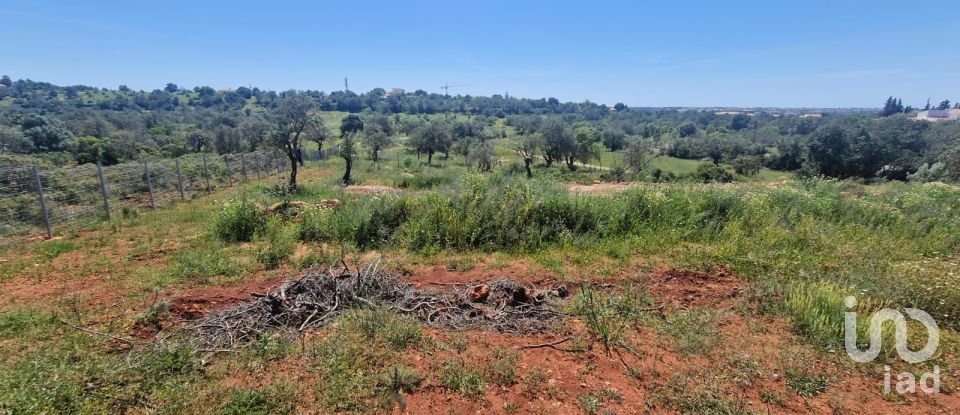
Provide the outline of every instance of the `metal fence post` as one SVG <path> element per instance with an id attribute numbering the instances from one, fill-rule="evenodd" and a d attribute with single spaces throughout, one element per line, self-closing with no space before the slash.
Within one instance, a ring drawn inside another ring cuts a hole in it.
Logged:
<path id="1" fill-rule="evenodd" d="M 98 178 L 99 180 L 106 218 L 109 222 L 110 218 L 110 211 L 108 191 L 104 178 L 103 173 L 102 166 L 99 160 L 96 164 L 97 168 Z"/>
<path id="2" fill-rule="evenodd" d="M 156 208 L 151 178 L 149 169 L 148 162 L 144 161 L 144 172 L 148 188 L 151 210 Z"/>
<path id="3" fill-rule="evenodd" d="M 207 194 L 211 193 L 212 189 L 210 183 L 210 177 L 209 173 L 207 160 L 206 153 L 202 153 L 205 181 L 206 179 Z"/>
<path id="4" fill-rule="evenodd" d="M 36 180 L 37 189 L 39 200 L 43 214 L 44 222 L 46 229 L 47 234 L 47 238 L 52 238 L 52 230 L 48 212 L 45 200 L 39 169 L 35 164 L 32 169 Z"/>
<path id="5" fill-rule="evenodd" d="M 180 167 L 179 158 L 176 158 L 175 161 L 176 170 L 178 185 L 178 187 L 181 197 L 182 200 L 186 200 L 183 185 Z"/>
<path id="6" fill-rule="evenodd" d="M 223 156 L 228 176 L 228 186 L 232 186 L 233 185 L 232 178 L 232 170 L 230 164 L 229 159 L 227 155 Z"/>
<path id="7" fill-rule="evenodd" d="M 245 163 L 245 157 L 243 153 L 240 154 L 241 166 L 241 172 L 243 179 L 244 183 L 245 182 L 249 179 L 247 179 L 247 175 Z"/>

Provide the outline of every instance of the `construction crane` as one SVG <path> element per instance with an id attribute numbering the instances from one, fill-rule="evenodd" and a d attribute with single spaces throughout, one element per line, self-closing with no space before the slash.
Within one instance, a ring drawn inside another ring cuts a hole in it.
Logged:
<path id="1" fill-rule="evenodd" d="M 439 88 L 443 89 L 445 92 L 445 96 L 449 96 L 449 88 L 454 88 L 468 86 L 464 84 L 454 85 L 450 85 L 446 83 Z"/>

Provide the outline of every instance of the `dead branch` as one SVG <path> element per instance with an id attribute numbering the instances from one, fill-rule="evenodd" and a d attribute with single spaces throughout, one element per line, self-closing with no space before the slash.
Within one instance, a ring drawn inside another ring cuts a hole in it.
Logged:
<path id="1" fill-rule="evenodd" d="M 99 332 L 94 330 L 74 325 L 62 319 L 58 319 L 60 323 L 68 327 L 91 334 L 109 338 L 130 344 L 139 344 L 140 342 L 130 339 L 121 337 L 106 333 Z"/>
<path id="2" fill-rule="evenodd" d="M 530 349 L 548 347 L 555 348 L 554 346 L 564 343 L 572 339 L 571 335 L 564 338 L 553 342 L 540 344 L 526 345 L 521 346 L 520 349 Z"/>

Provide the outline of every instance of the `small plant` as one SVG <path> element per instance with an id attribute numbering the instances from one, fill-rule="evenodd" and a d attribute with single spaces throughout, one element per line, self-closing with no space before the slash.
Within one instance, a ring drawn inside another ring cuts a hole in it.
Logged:
<path id="1" fill-rule="evenodd" d="M 136 320 L 142 324 L 151 325 L 158 325 L 162 317 L 168 314 L 170 310 L 170 303 L 164 300 L 162 300 L 152 304 L 152 305 Z"/>
<path id="2" fill-rule="evenodd" d="M 295 395 L 291 388 L 283 386 L 276 386 L 272 385 L 266 388 L 239 390 L 232 392 L 224 405 L 218 413 L 222 415 L 265 415 L 294 413 L 294 399 Z"/>
<path id="3" fill-rule="evenodd" d="M 40 257 L 45 260 L 51 260 L 65 253 L 75 250 L 78 246 L 76 243 L 68 241 L 51 241 L 42 244 L 40 250 Z"/>
<path id="4" fill-rule="evenodd" d="M 446 388 L 453 391 L 472 398 L 478 398 L 482 395 L 485 388 L 484 377 L 480 371 L 467 366 L 462 359 L 454 359 L 443 362 L 440 368 L 439 373 L 440 383 Z"/>
<path id="5" fill-rule="evenodd" d="M 219 244 L 206 244 L 193 249 L 189 249 L 176 253 L 173 258 L 173 262 L 169 274 L 176 279 L 196 279 L 201 283 L 207 283 L 214 276 L 234 276 L 239 274 L 241 270 L 228 256 L 223 254 Z"/>
<path id="6" fill-rule="evenodd" d="M 847 309 L 844 303 L 845 296 L 843 290 L 835 284 L 824 282 L 816 283 L 797 283 L 792 286 L 788 293 L 784 306 L 792 321 L 795 331 L 817 344 L 830 347 L 838 345 L 843 339 L 844 316 Z M 870 326 L 862 323 L 857 325 L 860 338 L 866 338 L 866 329 Z M 893 333 L 883 333 L 887 335 Z"/>
<path id="7" fill-rule="evenodd" d="M 183 345 L 172 345 L 158 348 L 140 356 L 138 361 L 135 367 L 147 377 L 158 383 L 167 377 L 183 375 L 202 371 L 203 367 L 199 358 L 190 347 Z"/>
<path id="8" fill-rule="evenodd" d="M 287 355 L 291 349 L 291 345 L 290 341 L 282 336 L 276 335 L 269 335 L 266 333 L 262 333 L 253 341 L 247 346 L 250 353 L 259 360 L 266 361 L 277 360 Z"/>
<path id="9" fill-rule="evenodd" d="M 695 354 L 707 352 L 719 343 L 721 334 L 716 326 L 718 317 L 716 311 L 703 309 L 690 309 L 667 317 L 665 329 L 676 341 L 678 350 L 682 353 L 689 354 Z"/>
<path id="10" fill-rule="evenodd" d="M 549 379 L 545 370 L 539 366 L 535 366 L 522 378 L 523 384 L 523 393 L 531 397 L 535 397 L 542 393 L 546 389 Z"/>
<path id="11" fill-rule="evenodd" d="M 591 394 L 586 394 L 578 397 L 577 401 L 580 408 L 584 410 L 588 414 L 595 414 L 599 411 L 601 404 L 600 400 L 595 396 Z"/>
<path id="12" fill-rule="evenodd" d="M 269 269 L 276 268 L 291 256 L 296 247 L 298 229 L 292 225 L 286 225 L 280 218 L 272 218 L 268 224 L 267 229 L 267 246 L 258 255 L 258 259 L 263 265 Z"/>
<path id="13" fill-rule="evenodd" d="M 398 315 L 394 312 L 387 309 L 376 309 L 372 310 L 362 310 L 350 313 L 344 317 L 344 325 L 372 341 L 378 340 L 383 342 L 391 349 L 395 351 L 402 351 L 420 341 L 422 335 L 419 323 L 410 318 Z"/>
<path id="14" fill-rule="evenodd" d="M 453 350 L 460 354 L 466 351 L 469 345 L 469 339 L 466 334 L 457 332 L 451 335 L 450 342 L 451 347 L 452 345 Z"/>
<path id="15" fill-rule="evenodd" d="M 518 353 L 513 350 L 501 348 L 496 348 L 493 352 L 493 358 L 486 367 L 486 377 L 492 383 L 501 386 L 508 386 L 513 385 L 516 381 L 516 373 L 518 357 Z"/>
<path id="16" fill-rule="evenodd" d="M 601 407 L 606 404 L 611 402 L 615 403 L 619 403 L 623 401 L 623 396 L 617 391 L 609 388 L 594 391 L 578 397 L 578 404 L 586 413 L 591 414 L 598 413 Z"/>
<path id="17" fill-rule="evenodd" d="M 230 243 L 237 242 L 249 242 L 259 233 L 263 231 L 266 225 L 266 221 L 264 215 L 258 211 L 257 207 L 245 197 L 241 197 L 240 199 L 231 201 L 226 204 L 217 217 L 214 223 L 213 230 L 214 234 L 219 240 Z"/>
<path id="18" fill-rule="evenodd" d="M 576 314 L 583 316 L 589 329 L 602 344 L 607 353 L 611 354 L 611 348 L 617 345 L 622 339 L 623 332 L 626 328 L 626 322 L 622 315 L 615 308 L 616 301 L 612 301 L 610 297 L 595 294 L 592 288 L 585 284 L 581 288 L 580 293 L 574 300 L 574 310 Z"/>
<path id="19" fill-rule="evenodd" d="M 128 220 L 135 219 L 139 218 L 139 211 L 135 208 L 127 206 L 123 206 L 121 210 L 121 215 L 123 219 Z"/>
<path id="20" fill-rule="evenodd" d="M 40 328 L 50 328 L 55 327 L 58 321 L 55 315 L 37 311 L 22 309 L 0 315 L 0 339 L 22 337 L 25 333 L 33 331 Z"/>
<path id="21" fill-rule="evenodd" d="M 808 398 L 816 397 L 826 391 L 828 379 L 825 375 L 812 375 L 803 370 L 788 370 L 786 373 L 786 384 L 800 396 Z"/>
<path id="22" fill-rule="evenodd" d="M 780 406 L 784 404 L 784 399 L 781 393 L 771 390 L 762 390 L 760 393 L 760 399 L 763 403 L 775 405 Z"/>
<path id="23" fill-rule="evenodd" d="M 423 380 L 422 376 L 414 370 L 403 366 L 394 366 L 381 375 L 377 383 L 382 399 L 381 406 L 388 409 L 392 409 L 397 404 L 403 407 L 403 393 L 409 394 L 415 392 Z"/>
<path id="24" fill-rule="evenodd" d="M 449 261 L 446 267 L 448 271 L 455 272 L 465 272 L 470 270 L 474 268 L 475 264 L 475 260 L 471 258 L 457 258 Z"/>

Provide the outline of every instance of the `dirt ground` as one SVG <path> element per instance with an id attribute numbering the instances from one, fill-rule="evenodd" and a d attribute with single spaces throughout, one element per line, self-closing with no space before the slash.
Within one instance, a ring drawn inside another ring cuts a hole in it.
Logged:
<path id="1" fill-rule="evenodd" d="M 636 184 L 624 183 L 619 183 L 599 182 L 601 183 L 583 184 L 569 184 L 567 187 L 570 194 L 599 194 L 601 195 L 621 192 L 637 185 Z"/>
<path id="2" fill-rule="evenodd" d="M 665 316 L 691 309 L 719 310 L 719 343 L 707 354 L 686 354 L 678 350 L 673 339 L 656 329 L 642 324 L 630 328 L 626 338 L 632 350 L 621 348 L 608 352 L 596 342 L 589 343 L 584 351 L 569 347 L 574 340 L 590 337 L 582 320 L 569 320 L 557 332 L 517 335 L 474 330 L 458 333 L 426 328 L 426 334 L 438 342 L 449 342 L 453 336 L 465 336 L 467 347 L 462 351 L 409 351 L 403 357 L 406 364 L 422 373 L 429 373 L 438 361 L 457 357 L 483 368 L 489 363 L 490 350 L 504 349 L 517 351 L 517 381 L 510 385 L 489 385 L 482 397 L 473 398 L 450 392 L 428 377 L 417 392 L 405 397 L 404 405 L 394 411 L 402 414 L 485 413 L 575 414 L 584 412 L 579 397 L 600 391 L 614 391 L 617 398 L 601 404 L 606 413 L 676 413 L 676 407 L 667 403 L 679 395 L 694 402 L 707 398 L 705 390 L 738 404 L 749 413 L 825 414 L 896 413 L 954 413 L 960 410 L 960 398 L 947 392 L 931 398 L 908 398 L 895 402 L 884 398 L 881 392 L 883 373 L 858 370 L 818 356 L 818 352 L 793 333 L 789 323 L 778 317 L 744 316 L 733 311 L 741 300 L 743 282 L 723 266 L 706 272 L 686 269 L 658 268 L 633 282 L 648 287 L 655 302 L 663 305 Z M 440 266 L 424 267 L 403 278 L 415 286 L 477 283 L 507 277 L 538 285 L 555 284 L 555 279 L 531 274 L 525 264 L 519 263 L 496 269 L 480 267 L 463 272 L 450 271 Z M 803 357 L 807 369 L 829 376 L 827 392 L 812 398 L 801 397 L 786 385 L 784 354 Z M 191 291 L 174 300 L 175 304 L 209 311 L 242 298 L 245 291 L 265 288 L 266 281 L 261 285 Z M 228 383 L 233 386 L 253 387 L 265 385 L 279 377 L 310 383 L 312 376 L 298 357 L 286 357 L 266 379 L 247 376 L 231 377 Z M 545 374 L 542 386 L 531 383 L 532 372 Z M 184 319 L 200 315 L 180 313 Z M 709 409 L 705 405 L 692 413 Z M 559 341 L 556 346 L 542 346 Z"/>
<path id="3" fill-rule="evenodd" d="M 640 323 L 629 328 L 624 336 L 631 349 L 615 348 L 609 352 L 596 342 L 584 340 L 591 337 L 582 321 L 571 317 L 555 332 L 515 335 L 475 330 L 458 333 L 425 328 L 426 335 L 438 341 L 449 341 L 453 335 L 466 337 L 466 350 L 437 352 L 407 351 L 403 362 L 425 374 L 442 358 L 457 357 L 482 367 L 488 364 L 491 349 L 509 349 L 517 352 L 516 380 L 510 385 L 489 385 L 481 397 L 471 398 L 447 390 L 430 377 L 394 411 L 403 414 L 494 413 L 566 414 L 583 413 L 582 397 L 606 392 L 611 397 L 600 404 L 601 411 L 616 413 L 677 413 L 676 400 L 703 405 L 688 412 L 708 411 L 712 397 L 735 403 L 749 413 L 825 414 L 896 413 L 960 413 L 960 399 L 950 391 L 927 398 L 921 395 L 890 399 L 882 394 L 883 373 L 874 368 L 865 369 L 842 364 L 842 359 L 833 359 L 803 342 L 782 318 L 747 314 L 736 311 L 744 308 L 744 282 L 727 268 L 719 266 L 707 271 L 660 267 L 648 272 L 629 273 L 631 280 L 596 285 L 600 291 L 616 290 L 621 282 L 645 287 L 655 304 L 661 305 L 660 320 L 688 310 L 701 309 L 717 311 L 718 343 L 704 354 L 688 354 L 678 349 L 675 339 L 654 326 Z M 169 302 L 171 315 L 154 326 L 129 325 L 126 334 L 148 341 L 162 331 L 251 299 L 251 293 L 262 293 L 284 281 L 282 275 L 253 275 L 240 282 L 165 289 L 147 300 L 127 301 L 110 275 L 70 277 L 76 270 L 69 265 L 84 253 L 77 251 L 56 257 L 55 272 L 42 276 L 18 276 L 0 284 L 4 307 L 35 303 L 56 303 L 66 297 L 80 295 L 89 307 L 126 309 L 125 315 L 139 314 L 161 299 Z M 553 276 L 519 260 L 494 266 L 482 262 L 466 271 L 454 271 L 445 266 L 423 266 L 407 271 L 403 279 L 416 287 L 453 284 L 470 284 L 508 278 L 540 286 L 559 284 Z M 224 380 L 224 387 L 255 387 L 279 378 L 305 385 L 316 380 L 301 356 L 288 356 L 272 364 L 264 377 L 239 373 Z M 811 398 L 801 397 L 786 385 L 785 354 L 804 357 L 808 369 L 829 377 L 825 393 Z M 301 413 L 311 413 L 314 402 L 300 401 Z M 163 255 L 147 252 L 138 259 L 148 262 Z M 535 374 L 542 374 L 542 383 L 531 381 Z M 584 349 L 573 349 L 573 343 L 582 343 Z"/>

